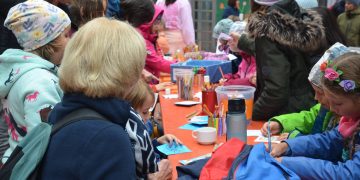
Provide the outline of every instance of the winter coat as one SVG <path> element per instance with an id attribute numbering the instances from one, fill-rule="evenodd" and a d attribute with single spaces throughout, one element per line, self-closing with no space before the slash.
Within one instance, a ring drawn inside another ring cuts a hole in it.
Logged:
<path id="1" fill-rule="evenodd" d="M 164 9 L 163 19 L 165 23 L 165 28 L 168 30 L 180 30 L 183 38 L 183 40 L 186 45 L 190 45 L 195 44 L 195 33 L 193 20 L 192 16 L 191 7 L 189 0 L 178 0 L 173 3 L 173 4 L 166 6 L 165 4 L 165 0 L 157 0 L 156 5 L 163 9 Z"/>
<path id="2" fill-rule="evenodd" d="M 237 16 L 239 16 L 239 10 L 235 7 L 228 6 L 226 7 L 225 8 L 223 12 L 222 19 L 228 18 L 230 15 Z"/>
<path id="3" fill-rule="evenodd" d="M 320 104 L 314 106 L 308 111 L 302 111 L 298 113 L 285 114 L 271 118 L 270 120 L 279 122 L 283 128 L 282 132 L 286 133 L 290 133 L 288 138 L 292 138 L 303 135 L 310 134 L 320 133 L 329 130 L 333 129 L 337 124 L 338 120 L 333 113 L 328 110 Z"/>
<path id="4" fill-rule="evenodd" d="M 58 83 L 59 80 L 57 76 L 57 66 L 50 62 L 34 54 L 17 49 L 9 49 L 0 55 L 0 97 L 3 104 L 4 118 L 8 125 L 9 139 L 10 148 L 4 154 L 3 163 L 14 149 L 17 144 L 21 141 L 26 134 L 28 132 L 42 121 L 46 121 L 48 112 L 51 110 L 56 103 L 60 102 L 63 95 Z"/>
<path id="5" fill-rule="evenodd" d="M 346 37 L 347 41 L 347 45 L 350 46 L 360 47 L 360 8 L 358 8 L 354 10 L 350 12 L 349 11 L 349 15 L 347 15 L 347 12 L 340 14 L 337 20 L 341 31 Z"/>
<path id="6" fill-rule="evenodd" d="M 155 13 L 153 18 L 151 22 L 144 24 L 143 24 L 138 27 L 138 31 L 141 33 L 145 40 L 147 51 L 147 55 L 145 65 L 145 69 L 153 74 L 159 78 L 160 72 L 169 73 L 170 73 L 170 65 L 175 63 L 164 59 L 163 54 L 162 54 L 160 49 L 159 48 L 156 44 L 157 36 L 159 36 L 155 33 L 151 33 L 151 28 L 158 16 L 162 14 L 163 10 L 155 5 Z"/>
<path id="7" fill-rule="evenodd" d="M 238 72 L 235 74 L 234 75 L 230 74 L 226 74 L 224 78 L 229 79 L 223 84 L 228 85 L 244 85 L 255 86 L 250 81 L 252 77 L 256 75 L 256 66 L 255 57 L 254 57 L 243 52 L 241 52 L 242 60 L 238 67 Z"/>
<path id="8" fill-rule="evenodd" d="M 63 100 L 55 106 L 49 118 L 49 122 L 53 124 L 58 122 L 64 117 L 71 112 L 81 108 L 91 108 L 109 120 L 110 121 L 98 120 L 83 120 L 69 125 L 62 129 L 52 137 L 44 161 L 42 177 L 46 179 L 138 179 L 145 178 L 148 173 L 153 173 L 157 171 L 157 164 L 151 139 L 139 114 L 137 114 L 127 101 L 116 98 L 91 98 L 81 94 L 65 94 Z"/>
<path id="9" fill-rule="evenodd" d="M 336 127 L 332 130 L 324 133 L 305 136 L 303 136 L 285 141 L 289 146 L 288 150 L 282 158 L 281 164 L 293 171 L 302 179 L 342 179 L 346 180 L 351 179 L 359 179 L 360 175 L 360 153 L 359 149 L 360 143 L 359 139 L 356 141 L 354 157 L 350 160 L 342 161 L 342 156 L 344 145 L 344 139 Z M 291 157 L 285 157 L 287 156 L 293 156 Z M 360 134 L 357 134 L 358 137 Z"/>
<path id="10" fill-rule="evenodd" d="M 317 49 L 325 38 L 325 34 L 322 24 L 321 16 L 314 11 L 302 12 L 294 0 L 284 0 L 270 7 L 266 13 L 260 12 L 254 14 L 250 19 L 247 28 L 250 37 L 255 38 L 255 49 L 257 69 L 257 89 L 255 95 L 255 102 L 253 112 L 253 119 L 258 120 L 265 120 L 277 115 L 300 111 L 311 107 L 315 104 L 313 91 L 310 84 L 307 79 L 310 70 L 312 66 L 309 62 L 309 54 Z"/>

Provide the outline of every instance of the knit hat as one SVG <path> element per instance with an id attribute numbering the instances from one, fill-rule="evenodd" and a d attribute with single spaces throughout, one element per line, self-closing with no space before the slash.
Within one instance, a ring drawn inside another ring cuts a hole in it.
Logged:
<path id="1" fill-rule="evenodd" d="M 308 9 L 318 7 L 318 1 L 316 0 L 296 0 L 297 4 L 302 8 L 304 9 Z"/>
<path id="2" fill-rule="evenodd" d="M 310 72 L 308 79 L 311 83 L 319 87 L 321 87 L 321 78 L 323 75 L 323 74 L 320 69 L 321 64 L 326 61 L 332 61 L 341 55 L 342 55 L 350 51 L 347 47 L 340 43 L 336 43 L 328 49 L 320 59 L 313 67 Z"/>
<path id="3" fill-rule="evenodd" d="M 346 0 L 346 2 L 350 3 L 356 6 L 359 6 L 360 4 L 360 0 Z"/>
<path id="4" fill-rule="evenodd" d="M 254 2 L 261 5 L 270 6 L 280 1 L 281 0 L 254 0 Z"/>
<path id="5" fill-rule="evenodd" d="M 68 16 L 64 11 L 57 7 L 43 0 L 29 0 L 22 3 L 16 5 L 10 9 L 8 15 L 4 22 L 4 26 L 13 32 L 16 37 L 19 44 L 23 47 L 25 51 L 29 51 L 34 50 L 47 44 L 58 37 L 65 29 L 65 28 L 69 26 L 71 22 Z"/>
<path id="6" fill-rule="evenodd" d="M 241 34 L 244 33 L 246 28 L 247 22 L 245 21 L 236 21 L 238 22 L 234 22 L 230 28 L 229 33 L 230 34 L 234 32 L 239 33 L 237 34 Z"/>
<path id="7" fill-rule="evenodd" d="M 228 34 L 229 34 L 230 28 L 234 22 L 230 19 L 226 18 L 228 19 L 223 19 L 218 22 L 215 26 L 213 30 L 213 34 L 212 36 L 217 39 L 221 33 Z"/>

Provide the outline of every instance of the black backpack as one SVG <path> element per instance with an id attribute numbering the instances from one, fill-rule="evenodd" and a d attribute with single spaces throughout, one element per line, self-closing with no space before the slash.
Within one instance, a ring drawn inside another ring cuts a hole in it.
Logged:
<path id="1" fill-rule="evenodd" d="M 82 108 L 74 111 L 69 114 L 56 124 L 52 125 L 48 123 L 43 122 L 36 126 L 32 131 L 28 133 L 25 137 L 17 146 L 14 150 L 11 155 L 3 166 L 0 170 L 0 179 L 3 180 L 15 179 L 18 180 L 28 179 L 33 180 L 41 178 L 41 169 L 42 159 L 46 152 L 49 143 L 52 136 L 64 127 L 70 124 L 83 120 L 99 120 L 110 121 L 98 113 L 91 109 L 86 108 Z"/>

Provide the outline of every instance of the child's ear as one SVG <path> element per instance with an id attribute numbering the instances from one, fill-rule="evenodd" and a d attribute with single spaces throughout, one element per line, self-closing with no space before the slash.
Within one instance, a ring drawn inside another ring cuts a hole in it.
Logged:
<path id="1" fill-rule="evenodd" d="M 84 7 L 80 7 L 80 17 L 82 18 L 84 14 Z"/>

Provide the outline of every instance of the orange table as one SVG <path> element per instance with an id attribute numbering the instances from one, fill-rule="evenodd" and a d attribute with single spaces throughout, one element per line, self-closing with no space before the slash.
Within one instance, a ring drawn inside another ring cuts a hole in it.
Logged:
<path id="1" fill-rule="evenodd" d="M 189 159 L 206 154 L 212 152 L 214 145 L 202 145 L 198 144 L 191 134 L 192 132 L 189 130 L 185 130 L 179 129 L 179 127 L 189 122 L 185 117 L 196 110 L 200 111 L 202 105 L 198 105 L 190 107 L 182 107 L 174 105 L 175 102 L 180 101 L 179 99 L 165 99 L 163 96 L 164 92 L 161 92 L 159 97 L 160 97 L 161 110 L 164 129 L 166 134 L 173 134 L 179 138 L 192 152 L 188 153 L 181 154 L 175 155 L 170 155 L 169 160 L 171 161 L 173 168 L 173 179 L 177 179 L 176 166 L 180 166 L 179 160 L 184 160 Z M 260 129 L 264 122 L 258 121 L 253 121 L 249 123 L 248 129 Z M 221 137 L 217 139 L 217 144 L 223 142 L 226 140 L 225 136 L 221 136 Z M 248 144 L 254 144 L 255 137 L 248 137 Z M 172 93 L 176 93 L 173 90 Z"/>

